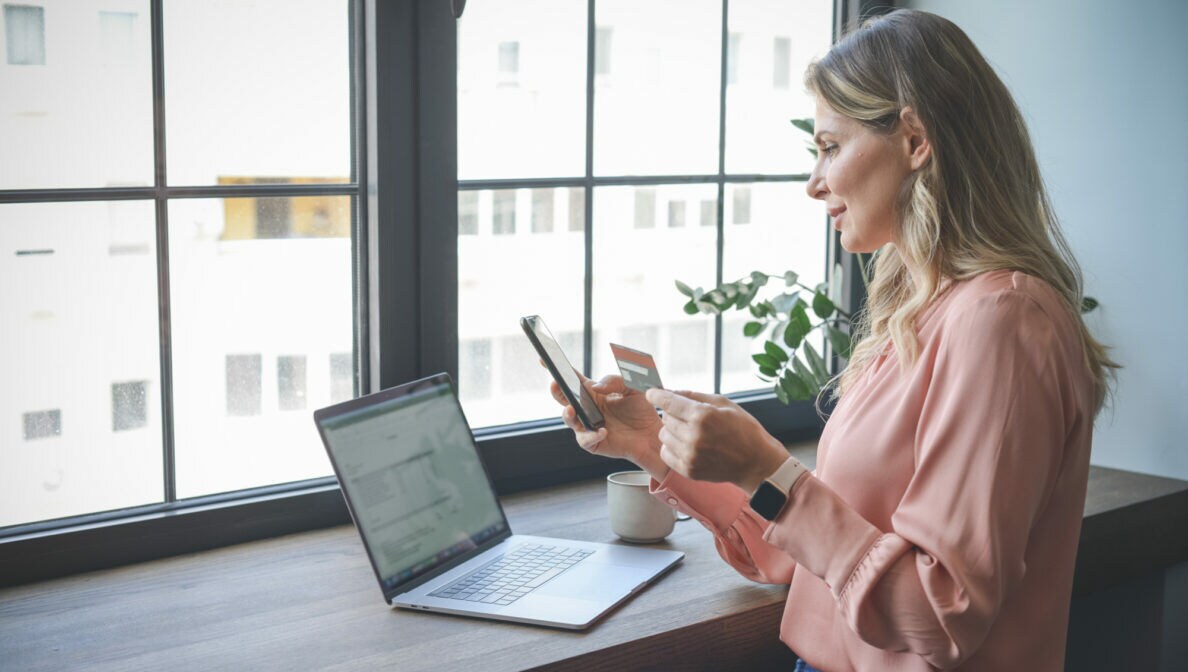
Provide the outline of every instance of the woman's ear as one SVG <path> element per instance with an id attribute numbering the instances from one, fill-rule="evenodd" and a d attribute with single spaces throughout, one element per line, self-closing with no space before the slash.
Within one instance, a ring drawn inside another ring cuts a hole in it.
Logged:
<path id="1" fill-rule="evenodd" d="M 925 129 L 914 109 L 908 105 L 900 111 L 900 125 L 905 143 L 905 148 L 909 155 L 910 166 L 913 171 L 917 170 L 926 165 L 931 156 L 931 146 L 929 138 Z"/>

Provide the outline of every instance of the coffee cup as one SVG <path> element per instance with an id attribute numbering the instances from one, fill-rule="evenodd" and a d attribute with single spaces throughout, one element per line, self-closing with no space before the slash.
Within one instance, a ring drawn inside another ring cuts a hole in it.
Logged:
<path id="1" fill-rule="evenodd" d="M 612 531 L 625 541 L 636 543 L 650 543 L 662 540 L 672 532 L 676 518 L 674 510 L 650 494 L 651 475 L 643 471 L 623 471 L 607 475 L 609 516 Z"/>

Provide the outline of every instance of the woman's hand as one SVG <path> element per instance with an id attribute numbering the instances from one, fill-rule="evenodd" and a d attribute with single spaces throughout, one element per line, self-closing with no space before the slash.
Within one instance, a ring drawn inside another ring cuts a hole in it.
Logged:
<path id="1" fill-rule="evenodd" d="M 781 443 L 769 434 L 756 419 L 735 403 L 722 396 L 684 391 L 679 393 L 655 388 L 646 392 L 646 399 L 664 412 L 659 438 L 661 442 L 660 457 L 666 465 L 689 478 L 706 481 L 733 482 L 748 492 L 754 492 L 766 477 L 772 475 L 789 456 Z"/>
<path id="2" fill-rule="evenodd" d="M 550 390 L 555 400 L 564 407 L 561 418 L 575 433 L 578 444 L 590 453 L 602 456 L 628 459 L 648 471 L 660 481 L 669 469 L 659 458 L 659 431 L 662 423 L 655 409 L 640 392 L 627 387 L 619 375 L 608 375 L 595 384 L 579 373 L 579 377 L 605 418 L 605 426 L 595 431 L 588 430 L 582 423 L 555 381 L 551 383 Z"/>

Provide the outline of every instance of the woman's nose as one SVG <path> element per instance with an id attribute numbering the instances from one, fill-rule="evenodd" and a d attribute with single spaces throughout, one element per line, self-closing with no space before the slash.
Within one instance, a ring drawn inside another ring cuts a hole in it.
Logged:
<path id="1" fill-rule="evenodd" d="M 806 184 L 806 193 L 812 198 L 820 200 L 824 200 L 827 194 L 829 193 L 823 176 L 821 173 L 819 163 L 814 169 L 809 179 Z"/>

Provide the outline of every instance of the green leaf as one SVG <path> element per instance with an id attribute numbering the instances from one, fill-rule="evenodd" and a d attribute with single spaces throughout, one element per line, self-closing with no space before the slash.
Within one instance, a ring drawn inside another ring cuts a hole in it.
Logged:
<path id="1" fill-rule="evenodd" d="M 759 369 L 760 373 L 770 379 L 775 379 L 778 375 L 777 370 L 766 366 L 760 366 Z"/>
<path id="2" fill-rule="evenodd" d="M 1088 296 L 1084 296 L 1082 300 L 1081 310 L 1082 314 L 1091 312 L 1099 306 L 1099 302 L 1094 297 Z"/>
<path id="3" fill-rule="evenodd" d="M 783 338 L 785 343 L 789 348 L 794 349 L 798 348 L 805 334 L 801 329 L 799 323 L 790 320 L 783 332 Z"/>
<path id="4" fill-rule="evenodd" d="M 834 327 L 827 327 L 826 332 L 829 341 L 836 355 L 844 359 L 849 359 L 851 351 L 852 342 L 850 336 L 844 332 Z"/>
<path id="5" fill-rule="evenodd" d="M 693 289 L 684 283 L 679 280 L 675 280 L 675 284 L 678 291 L 682 294 L 691 298 L 694 296 Z"/>
<path id="6" fill-rule="evenodd" d="M 758 354 L 753 354 L 752 359 L 762 367 L 766 367 L 770 369 L 776 370 L 780 368 L 780 362 L 770 355 L 762 353 Z"/>
<path id="7" fill-rule="evenodd" d="M 683 307 L 684 313 L 691 315 L 695 315 L 699 312 L 699 308 L 693 300 L 689 300 Z"/>
<path id="8" fill-rule="evenodd" d="M 764 342 L 764 349 L 767 354 L 776 360 L 781 363 L 788 361 L 788 354 L 779 345 L 769 340 Z"/>
<path id="9" fill-rule="evenodd" d="M 810 369 L 797 357 L 792 360 L 793 369 L 795 373 L 807 390 L 807 395 L 799 398 L 809 398 L 815 396 L 819 391 L 820 387 Z"/>
<path id="10" fill-rule="evenodd" d="M 751 280 L 755 287 L 760 287 L 766 285 L 768 278 L 767 274 L 757 271 L 751 272 Z"/>
<path id="11" fill-rule="evenodd" d="M 814 146 L 810 144 L 807 147 L 808 152 L 816 159 L 818 158 L 818 149 Z"/>
<path id="12" fill-rule="evenodd" d="M 830 377 L 825 362 L 821 356 L 809 341 L 804 342 L 802 351 L 814 375 L 819 387 L 825 385 L 828 381 Z"/>
<path id="13" fill-rule="evenodd" d="M 778 400 L 785 405 L 789 405 L 791 401 L 785 388 L 782 381 L 777 381 L 773 388 Z"/>
<path id="14" fill-rule="evenodd" d="M 799 302 L 791 309 L 789 324 L 784 334 L 784 342 L 791 348 L 797 348 L 805 336 L 811 331 L 812 327 L 804 307 L 803 303 Z"/>
<path id="15" fill-rule="evenodd" d="M 823 293 L 818 292 L 814 294 L 812 305 L 813 310 L 816 315 L 823 319 L 829 318 L 834 312 L 836 308 L 833 302 Z"/>
<path id="16" fill-rule="evenodd" d="M 790 287 L 795 285 L 799 278 L 798 274 L 793 271 L 787 271 L 784 275 L 784 279 L 786 286 Z"/>
<path id="17" fill-rule="evenodd" d="M 790 293 L 782 293 L 772 298 L 770 302 L 776 312 L 781 313 L 787 313 L 795 306 L 799 299 L 799 292 L 792 292 Z"/>
<path id="18" fill-rule="evenodd" d="M 735 308 L 739 310 L 748 307 L 758 292 L 758 287 L 753 285 L 745 285 L 745 290 L 740 292 L 735 301 Z"/>
<path id="19" fill-rule="evenodd" d="M 812 397 L 812 393 L 808 384 L 797 374 L 788 370 L 780 380 L 780 385 L 786 393 L 789 399 L 796 400 L 807 400 Z"/>
<path id="20" fill-rule="evenodd" d="M 744 336 L 749 337 L 753 337 L 759 334 L 763 329 L 763 323 L 756 321 L 749 321 L 744 325 L 743 330 Z"/>
<path id="21" fill-rule="evenodd" d="M 815 131 L 813 118 L 797 118 L 790 120 L 793 125 L 800 130 L 812 136 L 814 135 Z"/>
<path id="22" fill-rule="evenodd" d="M 732 302 L 735 297 L 739 294 L 739 287 L 738 283 L 724 283 L 718 289 Z"/>

